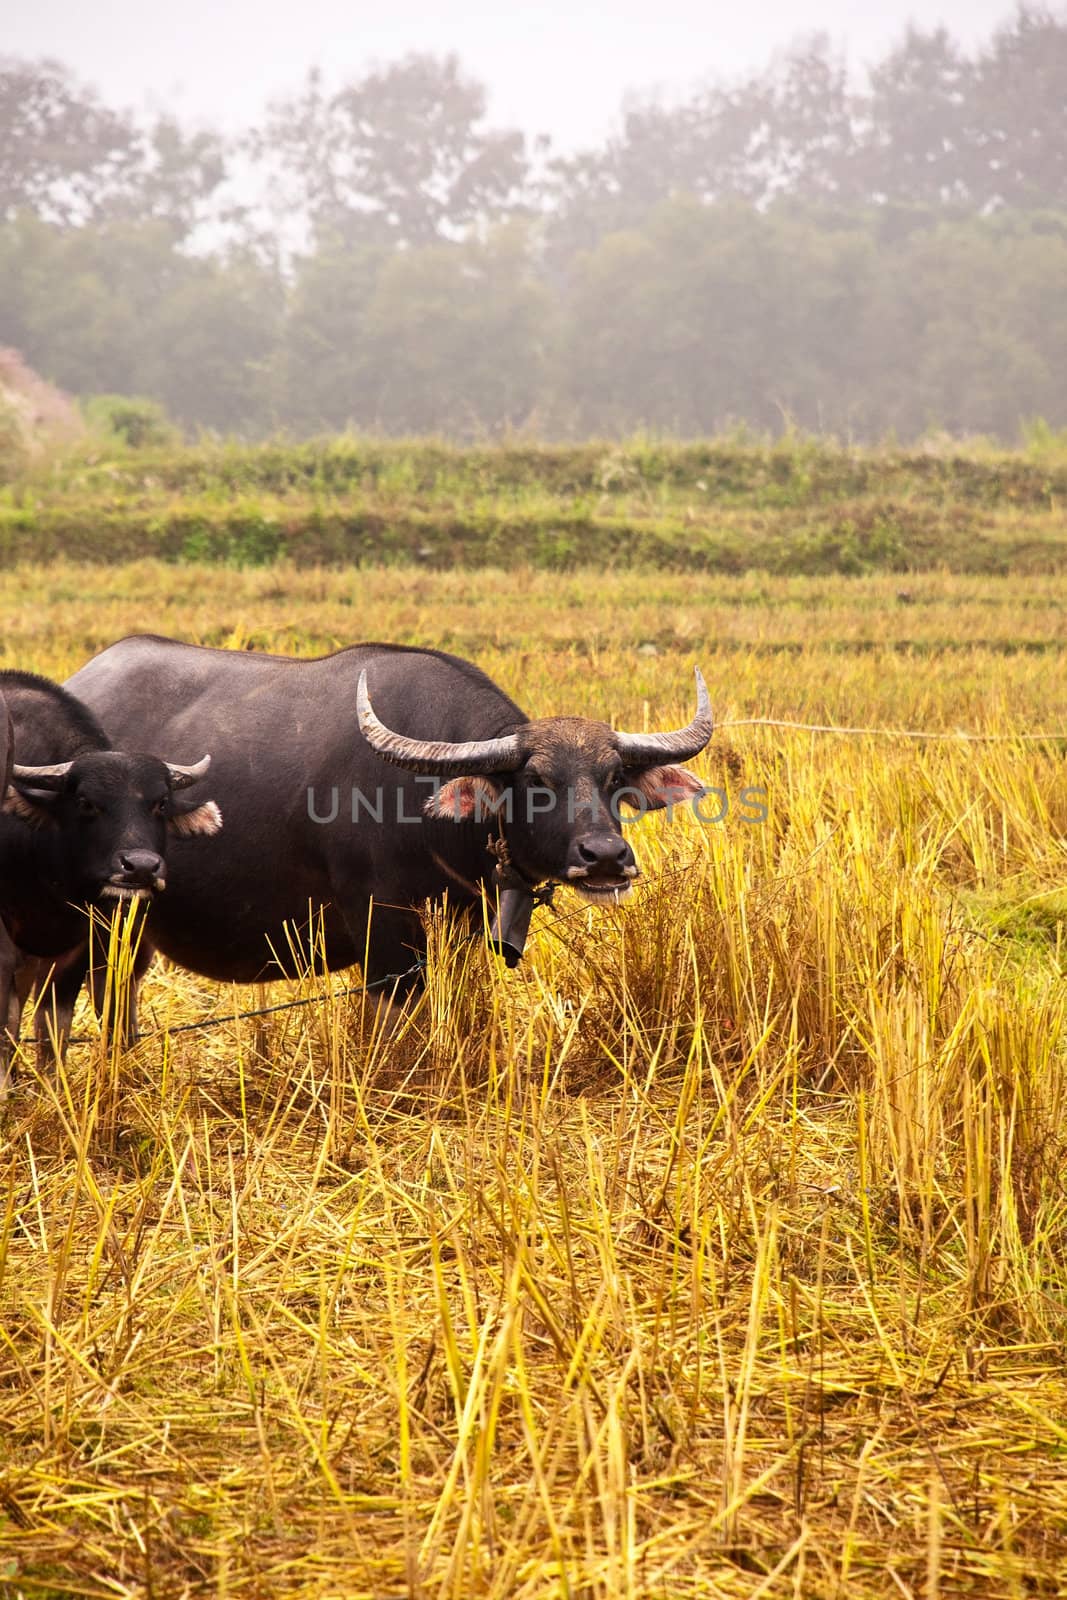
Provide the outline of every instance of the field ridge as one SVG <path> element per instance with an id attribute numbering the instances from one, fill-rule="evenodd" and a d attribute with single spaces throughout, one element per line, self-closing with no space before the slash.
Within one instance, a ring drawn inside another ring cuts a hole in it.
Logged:
<path id="1" fill-rule="evenodd" d="M 0 565 L 29 561 L 125 562 L 150 555 L 170 562 L 206 561 L 244 566 L 287 561 L 301 566 L 398 565 L 568 570 L 584 565 L 713 573 L 858 574 L 877 572 L 1055 573 L 1067 570 L 1067 466 L 1056 453 L 863 451 L 814 442 L 750 443 L 447 446 L 433 441 L 384 442 L 342 438 L 303 443 L 248 445 L 218 443 L 143 452 L 81 448 L 0 488 Z"/>

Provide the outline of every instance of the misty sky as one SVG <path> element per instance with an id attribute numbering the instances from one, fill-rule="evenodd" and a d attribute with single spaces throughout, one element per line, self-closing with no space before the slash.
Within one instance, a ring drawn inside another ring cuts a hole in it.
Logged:
<path id="1" fill-rule="evenodd" d="M 707 76 L 727 77 L 765 64 L 771 54 L 802 32 L 825 30 L 857 67 L 877 57 L 901 35 L 910 18 L 927 27 L 943 21 L 966 44 L 986 37 L 1015 11 L 1011 0 L 806 0 L 802 6 L 783 0 L 618 0 L 611 5 L 578 0 L 547 0 L 541 5 L 476 4 L 473 0 L 349 0 L 171 0 L 165 5 L 144 0 L 0 0 L 0 53 L 55 56 L 115 103 L 142 109 L 174 108 L 186 121 L 204 120 L 232 129 L 251 123 L 270 96 L 295 87 L 312 64 L 324 67 L 330 85 L 412 50 L 456 53 L 469 71 L 490 86 L 492 121 L 550 135 L 562 146 L 598 141 L 607 132 L 627 88 L 682 89 Z"/>

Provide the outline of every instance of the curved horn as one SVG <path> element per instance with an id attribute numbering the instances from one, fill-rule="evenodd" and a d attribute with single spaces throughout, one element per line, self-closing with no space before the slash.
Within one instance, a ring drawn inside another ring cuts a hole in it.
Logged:
<path id="1" fill-rule="evenodd" d="M 170 763 L 165 763 L 168 769 L 172 788 L 176 790 L 181 790 L 198 782 L 206 773 L 211 763 L 211 757 L 210 753 L 193 765 L 181 765 Z"/>
<path id="2" fill-rule="evenodd" d="M 357 687 L 356 702 L 359 729 L 373 749 L 389 761 L 408 770 L 443 777 L 513 771 L 521 764 L 519 737 L 512 735 L 485 740 L 456 743 L 420 740 L 393 732 L 382 724 L 373 709 L 367 688 L 366 671 L 361 671 Z"/>
<path id="3" fill-rule="evenodd" d="M 684 761 L 692 758 L 705 748 L 712 734 L 714 725 L 707 688 L 700 670 L 696 667 L 697 709 L 694 719 L 684 728 L 657 734 L 632 734 L 620 732 L 615 733 L 616 748 L 627 766 L 639 767 L 655 765 L 665 761 Z"/>
<path id="4" fill-rule="evenodd" d="M 73 764 L 73 760 L 68 762 L 49 765 L 35 766 L 14 763 L 12 769 L 12 778 L 41 791 L 58 791 L 62 786 Z"/>

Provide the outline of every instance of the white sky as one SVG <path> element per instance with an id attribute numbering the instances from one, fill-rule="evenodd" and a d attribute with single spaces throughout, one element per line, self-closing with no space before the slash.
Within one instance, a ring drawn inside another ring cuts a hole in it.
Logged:
<path id="1" fill-rule="evenodd" d="M 825 30 L 857 68 L 876 58 L 902 34 L 909 19 L 928 27 L 942 21 L 966 44 L 985 38 L 1014 12 L 1013 0 L 810 0 L 799 6 L 778 0 L 619 0 L 613 5 L 580 0 L 546 0 L 542 5 L 477 3 L 473 0 L 349 0 L 183 0 L 163 6 L 156 0 L 0 0 L 0 54 L 56 56 L 110 101 L 137 109 L 174 109 L 186 122 L 207 121 L 231 130 L 251 124 L 270 97 L 296 87 L 310 66 L 321 65 L 331 85 L 412 50 L 457 54 L 467 71 L 489 86 L 492 122 L 550 134 L 557 145 L 593 144 L 607 133 L 627 89 L 682 89 L 707 76 L 728 78 L 758 66 L 800 33 Z"/>

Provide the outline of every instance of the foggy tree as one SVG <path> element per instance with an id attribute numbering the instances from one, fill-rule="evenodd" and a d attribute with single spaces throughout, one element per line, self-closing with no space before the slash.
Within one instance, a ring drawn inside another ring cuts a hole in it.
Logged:
<path id="1" fill-rule="evenodd" d="M 942 26 L 927 32 L 912 26 L 900 44 L 870 70 L 868 90 L 852 100 L 853 144 L 841 171 L 847 174 L 840 195 L 858 203 L 952 204 L 980 212 L 1000 205 L 1030 207 L 1067 204 L 1067 17 L 1059 21 L 1048 12 L 1023 6 L 986 46 L 969 57 Z M 802 198 L 814 198 L 810 191 L 799 185 L 792 191 Z"/>
<path id="2" fill-rule="evenodd" d="M 973 200 L 979 205 L 996 202 L 1023 207 L 1067 205 L 1067 15 L 1057 21 L 1047 10 L 1021 7 L 1013 23 L 1000 29 L 977 61 L 975 91 L 978 114 L 971 120 L 970 147 L 973 170 L 969 185 Z"/>
<path id="3" fill-rule="evenodd" d="M 208 130 L 188 132 L 172 117 L 163 116 L 140 136 L 138 164 L 128 175 L 120 191 L 106 200 L 99 210 L 104 218 L 121 217 L 138 220 L 152 219 L 169 223 L 178 238 L 183 238 L 208 217 L 214 195 L 228 175 L 223 143 L 218 135 Z"/>
<path id="4" fill-rule="evenodd" d="M 642 224 L 656 206 L 671 195 L 688 195 L 708 204 L 734 199 L 761 206 L 783 195 L 811 202 L 853 202 L 861 197 L 855 171 L 857 134 L 856 103 L 848 88 L 846 67 L 822 34 L 799 40 L 762 72 L 731 85 L 711 82 L 688 99 L 669 106 L 654 100 L 630 99 L 624 106 L 620 130 L 602 149 L 554 162 L 554 208 L 547 225 L 557 254 L 588 247 L 612 229 Z"/>
<path id="5" fill-rule="evenodd" d="M 0 61 L 0 217 L 11 217 L 24 209 L 49 222 L 70 226 L 121 218 L 153 218 L 167 222 L 179 238 L 191 232 L 226 172 L 222 141 L 213 132 L 185 132 L 173 117 L 164 116 L 144 128 L 130 114 L 103 106 L 95 93 L 77 84 L 66 68 L 53 61 L 24 62 L 8 59 Z"/>
<path id="6" fill-rule="evenodd" d="M 126 229 L 109 236 L 94 228 L 62 228 L 24 212 L 0 230 L 0 280 L 5 286 L 0 312 L 0 339 L 20 350 L 37 370 L 63 388 L 82 395 L 105 390 L 135 394 L 139 388 L 138 349 L 139 312 L 147 309 L 131 291 L 139 263 L 148 257 L 160 278 L 155 293 L 160 296 L 173 269 L 172 239 L 166 229 L 157 229 L 155 239 L 134 241 Z"/>
<path id="7" fill-rule="evenodd" d="M 383 246 L 359 245 L 345 247 L 337 240 L 320 242 L 319 248 L 297 261 L 290 291 L 282 343 L 276 357 L 277 386 L 284 419 L 305 432 L 344 428 L 350 424 L 373 425 L 376 399 L 368 347 L 367 310 L 387 251 Z"/>
<path id="8" fill-rule="evenodd" d="M 975 68 L 942 26 L 928 33 L 910 26 L 903 42 L 871 70 L 870 90 L 865 103 L 866 123 L 858 156 L 863 193 L 870 199 L 936 204 L 967 199 L 968 138 L 973 114 Z"/>
<path id="9" fill-rule="evenodd" d="M 822 35 L 800 40 L 759 73 L 733 84 L 712 83 L 671 104 L 631 97 L 624 105 L 619 128 L 601 148 L 554 162 L 548 198 L 548 226 L 557 258 L 565 259 L 616 229 L 642 224 L 656 205 L 673 194 L 688 194 L 708 204 L 735 197 L 760 206 L 780 197 L 815 205 L 954 205 L 977 211 L 1002 205 L 1031 207 L 1067 205 L 1067 19 L 1024 6 L 985 46 L 969 56 L 943 27 L 927 31 L 914 27 L 871 69 L 866 87 L 850 89 L 845 65 Z"/>
<path id="10" fill-rule="evenodd" d="M 796 42 L 770 73 L 763 100 L 767 110 L 761 146 L 754 153 L 765 175 L 764 199 L 780 193 L 810 203 L 859 199 L 854 172 L 858 136 L 856 98 L 849 90 L 846 62 L 834 53 L 828 37 L 817 34 Z"/>
<path id="11" fill-rule="evenodd" d="M 641 229 L 612 234 L 580 259 L 564 305 L 553 427 L 581 436 L 649 429 L 685 436 L 717 432 L 737 421 L 775 433 L 787 420 L 809 429 L 871 439 L 891 429 L 911 440 L 932 426 L 1013 437 L 1023 416 L 1041 414 L 1061 425 L 1067 422 L 1067 386 L 1057 352 L 1067 346 L 1067 220 L 1002 216 L 936 221 L 881 234 L 878 215 L 825 218 L 797 209 L 705 206 L 680 196 L 663 204 Z"/>
<path id="12" fill-rule="evenodd" d="M 250 254 L 236 250 L 223 259 L 191 258 L 146 322 L 141 360 L 139 392 L 158 398 L 173 417 L 191 428 L 204 427 L 224 432 L 263 432 L 278 424 L 280 409 L 273 379 L 273 366 L 284 320 L 283 287 L 278 277 Z"/>
<path id="13" fill-rule="evenodd" d="M 367 314 L 368 347 L 375 378 L 374 424 L 393 432 L 429 433 L 442 430 L 462 439 L 497 434 L 527 421 L 541 396 L 552 323 L 552 305 L 543 287 L 534 281 L 523 228 L 514 224 L 494 230 L 485 240 L 473 238 L 460 245 L 444 244 L 392 254 L 384 263 Z"/>
<path id="14" fill-rule="evenodd" d="M 805 220 L 737 205 L 705 206 L 680 196 L 660 207 L 642 231 L 612 235 L 582 259 L 568 302 L 561 346 L 565 358 L 560 387 L 564 421 L 576 433 L 626 432 L 642 426 L 689 437 L 719 431 L 738 420 L 774 432 L 791 416 L 806 426 L 846 427 L 849 419 L 849 367 L 856 364 L 855 342 L 870 270 L 866 241 L 823 233 Z"/>
<path id="15" fill-rule="evenodd" d="M 738 202 L 707 204 L 680 195 L 656 208 L 639 227 L 613 231 L 577 258 L 567 282 L 552 288 L 541 278 L 536 233 L 517 225 L 457 244 L 317 249 L 300 262 L 291 286 L 244 254 L 193 258 L 175 250 L 169 227 L 156 222 L 65 229 L 26 214 L 0 227 L 0 341 L 16 346 L 43 375 L 76 393 L 115 392 L 157 397 L 187 425 L 248 432 L 283 424 L 304 433 L 346 426 L 474 438 L 532 422 L 549 435 L 616 436 L 641 427 L 686 435 L 710 434 L 738 421 L 775 433 L 787 422 L 869 440 L 891 430 L 911 440 L 933 425 L 1014 437 L 1021 417 L 1040 414 L 1056 427 L 1067 426 L 1067 380 L 1059 354 L 1067 345 L 1067 216 L 1002 212 L 981 218 L 915 206 L 829 213 L 780 203 L 762 210 Z"/>
<path id="16" fill-rule="evenodd" d="M 282 308 L 280 283 L 260 266 L 239 255 L 225 260 L 199 259 L 176 252 L 172 229 L 166 221 L 122 222 L 98 227 L 61 228 L 25 213 L 0 228 L 0 340 L 24 352 L 33 367 L 66 390 L 85 395 L 102 392 L 145 395 L 161 400 L 184 422 L 230 430 L 270 424 L 275 415 L 267 368 L 279 339 Z"/>
<path id="17" fill-rule="evenodd" d="M 641 225 L 656 206 L 673 194 L 686 194 L 708 203 L 730 197 L 753 202 L 763 197 L 767 184 L 757 156 L 769 118 L 768 91 L 764 81 L 755 78 L 735 87 L 711 85 L 692 99 L 671 105 L 631 95 L 624 103 L 620 128 L 601 148 L 554 160 L 549 169 L 546 224 L 554 257 L 561 262 L 594 244 L 608 232 Z"/>
<path id="18" fill-rule="evenodd" d="M 309 429 L 355 425 L 395 432 L 447 432 L 453 436 L 478 436 L 526 421 L 542 393 L 553 311 L 546 290 L 535 281 L 525 231 L 514 223 L 460 244 L 442 243 L 396 252 L 373 246 L 321 249 L 299 263 L 281 362 L 280 394 L 287 414 Z"/>
<path id="19" fill-rule="evenodd" d="M 482 86 L 463 75 L 455 57 L 438 58 L 416 54 L 372 72 L 329 95 L 318 72 L 311 72 L 301 94 L 275 103 L 264 127 L 252 136 L 251 146 L 260 161 L 278 166 L 293 201 L 319 232 L 349 241 L 425 244 L 454 235 L 487 215 L 500 216 L 516 204 L 526 173 L 525 142 L 522 133 L 485 128 L 486 95 Z"/>
<path id="20" fill-rule="evenodd" d="M 138 160 L 138 136 L 129 118 L 102 105 L 95 93 L 78 85 L 67 69 L 54 60 L 26 61 L 0 58 L 0 215 L 10 217 L 23 208 L 48 220 L 70 224 L 95 213 L 104 197 L 119 187 Z"/>
<path id="21" fill-rule="evenodd" d="M 877 252 L 875 275 L 865 309 L 867 331 L 861 357 L 868 389 L 861 430 L 865 435 L 891 429 L 910 439 L 934 425 L 959 434 L 980 432 L 1012 439 L 1022 418 L 1039 414 L 1067 425 L 1067 389 L 1058 352 L 1067 347 L 1067 221 L 1004 215 L 972 217 L 911 230 L 889 249 Z"/>

